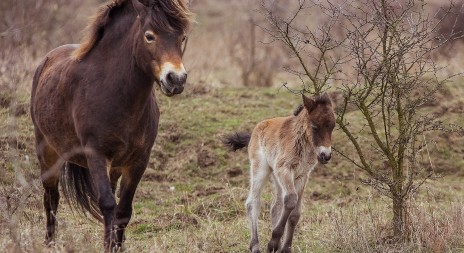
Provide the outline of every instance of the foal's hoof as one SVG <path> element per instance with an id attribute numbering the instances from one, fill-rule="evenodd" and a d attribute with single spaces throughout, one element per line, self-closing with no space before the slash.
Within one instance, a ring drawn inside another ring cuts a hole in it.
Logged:
<path id="1" fill-rule="evenodd" d="M 45 242 L 44 242 L 46 247 L 54 247 L 55 245 L 55 241 L 53 240 L 45 240 Z"/>
<path id="2" fill-rule="evenodd" d="M 261 253 L 260 249 L 259 248 L 259 244 L 257 244 L 251 247 L 250 248 L 250 252 L 253 253 Z"/>
<path id="3" fill-rule="evenodd" d="M 55 245 L 55 240 L 53 238 L 46 236 L 44 243 L 46 247 L 54 247 Z"/>

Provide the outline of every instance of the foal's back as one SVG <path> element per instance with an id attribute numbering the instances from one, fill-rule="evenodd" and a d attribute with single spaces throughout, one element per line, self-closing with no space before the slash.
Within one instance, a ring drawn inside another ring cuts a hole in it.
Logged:
<path id="1" fill-rule="evenodd" d="M 278 117 L 264 120 L 257 124 L 252 133 L 248 150 L 250 160 L 254 160 L 268 164 L 270 171 L 285 167 L 290 167 L 294 168 L 298 167 L 302 164 L 308 165 L 317 163 L 315 154 L 310 142 L 309 137 L 305 132 L 306 127 L 302 126 L 300 121 L 306 121 L 305 115 L 296 115 L 298 116 Z M 303 146 L 297 147 L 295 144 L 299 142 Z M 304 152 L 302 157 L 299 148 Z M 308 169 L 314 166 L 306 166 Z"/>

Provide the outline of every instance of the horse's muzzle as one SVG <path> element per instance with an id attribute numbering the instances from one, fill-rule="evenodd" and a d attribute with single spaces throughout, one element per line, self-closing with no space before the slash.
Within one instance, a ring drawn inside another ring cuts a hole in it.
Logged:
<path id="1" fill-rule="evenodd" d="M 161 80 L 160 84 L 162 92 L 167 96 L 171 96 L 182 93 L 183 92 L 187 77 L 186 73 L 179 74 L 174 72 L 171 72 L 166 75 L 166 77 Z"/>
<path id="2" fill-rule="evenodd" d="M 169 97 L 178 94 L 182 93 L 184 89 L 184 83 L 180 85 L 171 85 L 164 83 L 166 82 L 161 82 L 160 84 L 161 90 L 165 95 Z"/>

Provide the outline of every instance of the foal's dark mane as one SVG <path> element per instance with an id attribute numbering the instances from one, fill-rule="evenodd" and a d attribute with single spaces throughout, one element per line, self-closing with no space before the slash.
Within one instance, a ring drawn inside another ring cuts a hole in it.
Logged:
<path id="1" fill-rule="evenodd" d="M 325 105 L 331 104 L 331 103 L 330 99 L 325 98 L 321 96 L 317 96 L 315 99 L 316 104 Z M 294 116 L 298 116 L 303 109 L 304 109 L 304 105 L 302 104 L 301 104 L 297 107 L 296 107 L 293 113 Z"/>
<path id="2" fill-rule="evenodd" d="M 299 114 L 304 108 L 303 104 L 301 104 L 297 107 L 296 107 L 293 113 L 294 116 L 300 115 Z"/>
<path id="3" fill-rule="evenodd" d="M 157 31 L 172 32 L 177 31 L 186 33 L 190 27 L 193 15 L 182 0 L 144 0 L 144 2 L 152 8 L 152 24 Z M 113 0 L 111 3 L 101 6 L 98 12 L 90 21 L 86 29 L 86 34 L 78 49 L 73 52 L 73 58 L 79 60 L 85 57 L 102 38 L 105 30 L 105 28 L 109 21 L 112 13 L 126 4 L 130 4 L 131 0 Z"/>

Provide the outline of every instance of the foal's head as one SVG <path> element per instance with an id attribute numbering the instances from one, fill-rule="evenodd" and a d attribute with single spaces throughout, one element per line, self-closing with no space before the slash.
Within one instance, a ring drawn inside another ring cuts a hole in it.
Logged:
<path id="1" fill-rule="evenodd" d="M 331 159 L 331 138 L 332 132 L 335 126 L 335 119 L 331 101 L 327 93 L 323 93 L 322 95 L 312 98 L 307 97 L 304 95 L 302 95 L 303 99 L 303 104 L 305 108 L 308 112 L 309 118 L 310 129 L 312 132 L 312 142 L 316 150 L 317 158 L 320 163 L 325 164 Z"/>
<path id="2" fill-rule="evenodd" d="M 137 19 L 141 22 L 135 35 L 134 48 L 134 56 L 140 68 L 153 75 L 156 81 L 160 86 L 162 92 L 166 95 L 171 96 L 182 92 L 187 78 L 187 73 L 182 62 L 182 45 L 186 38 L 191 20 L 191 14 L 186 5 L 180 0 L 131 0 L 138 15 Z"/>

